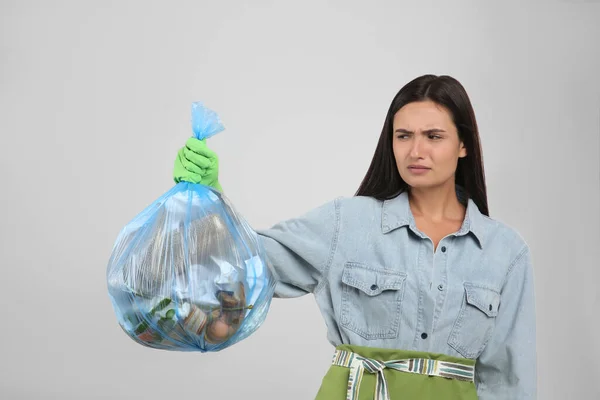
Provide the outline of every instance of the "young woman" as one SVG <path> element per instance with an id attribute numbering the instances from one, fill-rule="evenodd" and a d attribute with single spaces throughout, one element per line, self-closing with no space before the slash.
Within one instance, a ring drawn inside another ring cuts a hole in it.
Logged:
<path id="1" fill-rule="evenodd" d="M 277 275 L 276 297 L 289 298 L 313 292 L 326 323 L 329 340 L 336 348 L 332 364 L 317 395 L 317 399 L 531 399 L 536 398 L 536 339 L 533 276 L 529 246 L 514 229 L 489 217 L 484 171 L 477 124 L 469 98 L 462 85 L 452 77 L 425 75 L 410 82 L 397 93 L 389 108 L 371 165 L 355 197 L 336 199 L 292 220 L 282 222 L 259 234 Z M 201 141 L 190 139 L 179 152 L 175 163 L 174 178 L 221 188 L 218 181 L 218 157 Z"/>

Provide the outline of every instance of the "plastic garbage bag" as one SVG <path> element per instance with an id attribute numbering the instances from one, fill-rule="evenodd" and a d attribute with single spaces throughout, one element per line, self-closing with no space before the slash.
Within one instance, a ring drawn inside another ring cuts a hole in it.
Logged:
<path id="1" fill-rule="evenodd" d="M 108 292 L 120 326 L 136 342 L 152 348 L 182 351 L 219 351 L 251 335 L 264 321 L 272 299 L 275 285 L 271 267 L 256 234 L 223 194 L 208 186 L 181 181 L 144 210 L 121 230 L 114 245 L 107 269 Z M 223 127 L 217 115 L 198 102 L 192 105 L 192 124 L 196 139 L 206 139 L 221 131 Z"/>

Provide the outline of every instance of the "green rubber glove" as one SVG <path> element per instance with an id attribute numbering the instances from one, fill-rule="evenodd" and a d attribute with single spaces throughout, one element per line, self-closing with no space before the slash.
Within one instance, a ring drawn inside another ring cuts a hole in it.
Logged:
<path id="1" fill-rule="evenodd" d="M 218 167 L 219 163 L 217 154 L 209 149 L 206 144 L 206 140 L 200 140 L 192 137 L 188 139 L 185 146 L 179 150 L 175 163 L 173 172 L 173 176 L 176 183 L 183 181 L 193 183 L 197 183 L 212 187 L 222 192 L 222 188 L 218 180 Z"/>

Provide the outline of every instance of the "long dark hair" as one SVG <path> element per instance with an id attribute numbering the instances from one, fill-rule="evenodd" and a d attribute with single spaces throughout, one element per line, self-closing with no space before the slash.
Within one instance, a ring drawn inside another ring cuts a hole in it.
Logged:
<path id="1" fill-rule="evenodd" d="M 397 168 L 392 146 L 393 134 L 393 120 L 396 113 L 405 105 L 409 103 L 428 100 L 444 107 L 449 111 L 457 128 L 459 139 L 463 142 L 467 152 L 466 157 L 459 158 L 455 178 L 455 183 L 464 189 L 466 197 L 473 200 L 482 214 L 489 216 L 485 178 L 480 140 L 474 111 L 465 89 L 459 81 L 449 76 L 424 75 L 413 80 L 407 84 L 396 94 L 388 110 L 380 137 L 370 166 L 358 190 L 355 195 L 372 197 L 382 200 L 390 199 L 409 189 L 408 185 L 401 177 Z"/>

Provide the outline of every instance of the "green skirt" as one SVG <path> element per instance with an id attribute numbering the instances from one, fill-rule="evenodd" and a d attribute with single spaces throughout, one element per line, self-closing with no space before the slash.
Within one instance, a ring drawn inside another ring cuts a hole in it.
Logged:
<path id="1" fill-rule="evenodd" d="M 438 399 L 451 400 L 473 400 L 477 399 L 476 389 L 473 381 L 435 376 L 431 376 L 426 373 L 415 373 L 386 368 L 383 371 L 387 387 L 387 392 L 391 400 L 417 399 L 422 400 Z M 385 349 L 347 345 L 340 345 L 335 349 L 353 353 L 361 357 L 384 362 L 392 360 L 419 359 L 426 359 L 459 364 L 473 367 L 476 361 L 439 354 L 411 351 Z M 348 394 L 351 376 L 349 367 L 332 364 L 324 378 L 315 400 L 346 400 Z M 375 399 L 378 374 L 364 371 L 354 400 L 371 400 Z M 425 370 L 429 367 L 425 366 Z"/>

